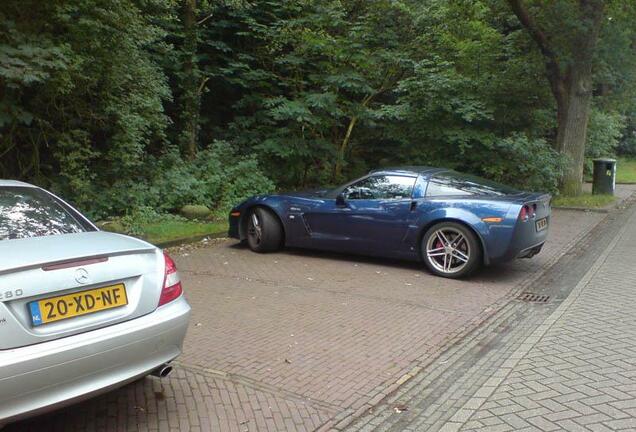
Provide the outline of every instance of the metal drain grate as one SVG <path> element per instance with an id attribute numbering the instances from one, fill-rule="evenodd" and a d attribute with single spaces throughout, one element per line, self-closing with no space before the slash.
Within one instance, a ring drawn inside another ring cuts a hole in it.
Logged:
<path id="1" fill-rule="evenodd" d="M 529 303 L 546 303 L 549 301 L 550 297 L 549 295 L 535 294 L 537 293 L 527 292 L 523 292 L 517 297 L 517 301 L 518 300 Z"/>

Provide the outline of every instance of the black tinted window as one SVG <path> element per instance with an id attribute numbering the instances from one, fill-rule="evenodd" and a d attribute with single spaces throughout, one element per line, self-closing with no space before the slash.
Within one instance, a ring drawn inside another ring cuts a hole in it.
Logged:
<path id="1" fill-rule="evenodd" d="M 40 189 L 20 187 L 0 187 L 0 240 L 15 239 L 81 232 L 86 230 L 65 208 L 50 195 Z"/>
<path id="2" fill-rule="evenodd" d="M 413 188 L 415 181 L 414 177 L 383 175 L 369 177 L 354 184 L 347 187 L 344 191 L 345 199 L 351 200 L 358 199 L 395 199 L 410 198 L 412 193 Z"/>
<path id="3" fill-rule="evenodd" d="M 515 189 L 475 176 L 453 172 L 446 172 L 441 174 L 436 175 L 430 179 L 426 195 L 429 196 L 462 196 L 485 195 L 496 195 L 498 196 L 519 193 Z"/>

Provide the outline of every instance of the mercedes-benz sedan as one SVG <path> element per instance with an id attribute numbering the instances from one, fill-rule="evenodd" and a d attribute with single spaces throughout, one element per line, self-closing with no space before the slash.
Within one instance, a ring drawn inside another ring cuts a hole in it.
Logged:
<path id="1" fill-rule="evenodd" d="M 0 180 L 0 425 L 72 403 L 117 387 L 150 374 L 165 376 L 170 370 L 168 363 L 179 356 L 188 325 L 190 308 L 183 295 L 181 283 L 174 263 L 168 255 L 152 245 L 134 238 L 100 231 L 86 218 L 62 200 L 43 189 L 25 183 Z"/>

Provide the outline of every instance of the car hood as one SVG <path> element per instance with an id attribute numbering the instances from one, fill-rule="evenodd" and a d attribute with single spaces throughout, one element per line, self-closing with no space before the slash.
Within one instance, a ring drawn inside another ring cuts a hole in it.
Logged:
<path id="1" fill-rule="evenodd" d="M 155 249 L 153 245 L 138 239 L 114 233 L 96 231 L 90 232 L 68 234 L 0 241 L 0 274 L 10 271 L 35 267 L 50 263 L 67 261 L 80 258 L 119 255 Z"/>

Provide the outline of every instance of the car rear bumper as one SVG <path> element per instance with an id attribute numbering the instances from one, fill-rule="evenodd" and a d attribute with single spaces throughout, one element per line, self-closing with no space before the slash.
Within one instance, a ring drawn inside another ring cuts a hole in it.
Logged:
<path id="1" fill-rule="evenodd" d="M 540 252 L 545 242 L 541 242 L 541 243 L 528 248 L 522 250 L 517 254 L 517 258 L 531 258 Z"/>
<path id="2" fill-rule="evenodd" d="M 182 345 L 188 326 L 190 307 L 183 296 L 178 299 L 159 308 L 150 314 L 125 322 L 104 328 L 64 338 L 16 349 L 0 351 L 0 425 L 67 405 L 120 386 L 146 375 L 164 363 L 171 361 L 181 353 Z"/>

